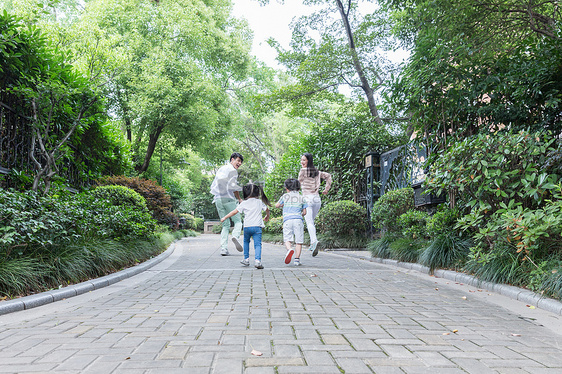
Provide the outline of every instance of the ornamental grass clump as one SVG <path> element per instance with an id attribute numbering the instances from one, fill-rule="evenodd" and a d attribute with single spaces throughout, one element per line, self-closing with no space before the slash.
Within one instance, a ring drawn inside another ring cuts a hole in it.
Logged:
<path id="1" fill-rule="evenodd" d="M 451 209 L 443 205 L 436 213 L 427 220 L 426 230 L 427 234 L 430 239 L 428 246 L 420 253 L 419 262 L 423 265 L 429 267 L 431 274 L 436 268 L 457 269 L 462 267 L 467 258 L 473 243 L 470 237 L 462 235 L 461 231 L 454 228 L 460 215 L 459 209 Z"/>
<path id="2" fill-rule="evenodd" d="M 558 265 L 560 266 L 552 268 L 550 272 L 545 276 L 540 288 L 543 290 L 546 295 L 554 297 L 562 301 L 562 266 Z"/>

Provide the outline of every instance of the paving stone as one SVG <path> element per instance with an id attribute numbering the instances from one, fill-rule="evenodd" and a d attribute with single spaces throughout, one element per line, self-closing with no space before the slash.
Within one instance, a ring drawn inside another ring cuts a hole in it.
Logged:
<path id="1" fill-rule="evenodd" d="M 319 374 L 342 373 L 456 374 L 461 373 L 549 374 L 562 372 L 562 337 L 534 320 L 521 318 L 520 313 L 461 291 L 451 285 L 436 284 L 439 279 L 412 275 L 413 271 L 356 259 L 347 255 L 322 252 L 315 258 L 304 258 L 301 268 L 283 266 L 283 246 L 264 243 L 267 267 L 261 271 L 240 266 L 241 254 L 232 251 L 231 256 L 221 257 L 217 251 L 218 235 L 203 235 L 176 242 L 174 254 L 148 270 L 104 288 L 28 310 L 0 315 L 0 373 L 97 373 L 104 374 L 149 373 L 232 374 L 315 373 Z M 251 355 L 252 350 L 260 351 L 262 356 Z M 456 276 L 452 271 L 443 276 Z M 553 313 L 552 319 L 562 319 Z"/>
<path id="2" fill-rule="evenodd" d="M 281 366 L 277 368 L 277 372 L 281 374 L 287 373 L 288 374 L 341 374 L 340 369 L 336 365 L 332 366 L 306 366 L 301 367 L 285 366 Z"/>
<path id="3" fill-rule="evenodd" d="M 277 366 L 304 366 L 305 362 L 303 358 L 285 357 L 256 357 L 254 358 L 249 358 L 245 360 L 245 365 L 248 367 L 267 367 L 272 366 L 270 367 Z"/>
<path id="4" fill-rule="evenodd" d="M 165 347 L 157 357 L 156 359 L 159 360 L 183 360 L 185 357 L 189 349 L 189 347 L 183 346 L 174 346 L 168 345 L 170 346 Z"/>
<path id="5" fill-rule="evenodd" d="M 339 367 L 346 373 L 358 373 L 356 374 L 366 373 L 370 374 L 372 372 L 362 359 L 354 358 L 340 358 L 336 360 Z"/>
<path id="6" fill-rule="evenodd" d="M 344 336 L 337 334 L 321 334 L 321 338 L 325 344 L 332 345 L 350 345 L 350 343 L 344 337 Z"/>
<path id="7" fill-rule="evenodd" d="M 185 355 L 184 361 L 181 367 L 205 367 L 209 368 L 214 360 L 215 354 L 210 352 L 190 352 Z"/>
<path id="8" fill-rule="evenodd" d="M 99 357 L 96 355 L 75 355 L 65 360 L 59 365 L 55 369 L 56 372 L 65 371 L 69 370 L 84 371 L 84 369 Z"/>

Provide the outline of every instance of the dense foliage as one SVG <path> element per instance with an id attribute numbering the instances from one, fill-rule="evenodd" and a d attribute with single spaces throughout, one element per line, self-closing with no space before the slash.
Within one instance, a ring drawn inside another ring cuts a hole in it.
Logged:
<path id="1" fill-rule="evenodd" d="M 328 202 L 343 200 L 357 200 L 359 184 L 363 183 L 364 155 L 371 151 L 384 152 L 397 146 L 403 139 L 403 135 L 394 135 L 386 128 L 373 121 L 364 105 L 355 105 L 348 103 L 344 105 L 335 105 L 331 108 L 317 113 L 316 123 L 312 125 L 310 133 L 302 139 L 295 139 L 293 144 L 281 158 L 272 171 L 267 175 L 265 188 L 268 197 L 278 198 L 284 193 L 283 183 L 286 178 L 297 178 L 300 170 L 300 158 L 306 151 L 313 155 L 315 166 L 320 170 L 330 173 L 332 177 L 332 186 L 329 194 L 322 197 L 323 201 Z"/>
<path id="2" fill-rule="evenodd" d="M 34 26 L 27 26 L 19 19 L 4 12 L 0 16 L 0 27 L 3 37 L 0 41 L 0 50 L 2 54 L 0 61 L 0 101 L 3 120 L 0 126 L 3 136 L 11 136 L 19 145 L 7 143 L 0 153 L 0 159 L 4 165 L 15 168 L 14 173 L 5 183 L 15 187 L 48 190 L 53 180 L 62 177 L 75 186 L 85 185 L 92 176 L 124 171 L 127 165 L 125 148 L 120 137 L 116 137 L 107 118 L 97 87 L 70 65 L 68 51 L 53 46 L 43 32 Z M 20 183 L 23 179 L 17 176 L 16 171 L 28 175 L 30 184 Z"/>
<path id="3" fill-rule="evenodd" d="M 221 141 L 226 137 L 236 115 L 227 91 L 245 78 L 249 64 L 250 34 L 246 24 L 231 17 L 231 4 L 227 1 L 215 1 L 211 3 L 187 0 L 177 0 L 150 2 L 135 0 L 94 0 L 88 2 L 76 27 L 82 30 L 92 30 L 90 37 L 78 43 L 76 48 L 97 43 L 117 52 L 108 54 L 108 61 L 102 65 L 104 74 L 110 82 L 105 91 L 112 108 L 125 125 L 128 138 L 132 143 L 136 170 L 141 173 L 147 170 L 153 155 L 165 139 L 169 139 L 179 148 L 190 146 L 196 148 L 210 159 L 215 161 L 228 151 Z"/>
<path id="4" fill-rule="evenodd" d="M 441 152 L 432 166 L 432 173 L 426 184 L 438 193 L 443 191 L 450 192 L 464 215 L 459 221 L 459 227 L 463 230 L 474 233 L 481 244 L 491 248 L 501 229 L 500 237 L 505 237 L 506 229 L 515 231 L 513 237 L 517 237 L 522 234 L 520 225 L 509 224 L 509 220 L 519 221 L 524 214 L 545 208 L 556 202 L 557 197 L 554 193 L 562 175 L 553 173 L 547 166 L 550 155 L 556 152 L 555 139 L 548 133 L 534 133 L 523 131 L 516 133 L 501 131 L 492 135 L 480 134 L 456 143 L 446 151 Z M 522 249 L 528 249 L 529 245 L 521 244 Z"/>
<path id="5" fill-rule="evenodd" d="M 561 131 L 560 111 L 562 87 L 560 60 L 560 14 L 557 2 L 457 0 L 451 1 L 437 1 L 417 0 L 409 2 L 389 0 L 384 2 L 395 19 L 395 31 L 413 52 L 393 91 L 392 100 L 410 117 L 414 128 L 432 139 L 435 147 L 446 148 L 449 142 L 492 129 L 508 128 L 515 131 L 529 129 L 533 131 L 548 129 L 557 134 Z"/>
<path id="6" fill-rule="evenodd" d="M 107 176 L 96 181 L 97 184 L 101 186 L 114 185 L 125 186 L 135 191 L 144 198 L 149 211 L 151 212 L 153 218 L 162 224 L 168 225 L 174 228 L 177 228 L 178 222 L 178 218 L 171 210 L 172 205 L 170 196 L 164 188 L 156 184 L 154 181 L 140 178 L 121 176 Z"/>
<path id="7" fill-rule="evenodd" d="M 455 143 L 431 157 L 431 172 L 426 181 L 428 192 L 447 193 L 454 208 L 442 206 L 430 217 L 412 209 L 405 199 L 397 199 L 402 190 L 388 192 L 374 204 L 372 217 L 375 227 L 386 227 L 387 231 L 381 231 L 382 237 L 370 245 L 373 254 L 382 257 L 390 257 L 400 260 L 417 261 L 429 267 L 431 271 L 437 268 L 453 268 L 473 273 L 482 280 L 520 285 L 559 298 L 562 279 L 558 274 L 562 261 L 562 188 L 560 170 L 556 161 L 559 150 L 558 140 L 548 133 L 523 131 L 516 132 L 504 131 L 487 134 L 478 134 Z M 429 238 L 420 246 L 421 236 Z M 399 213 L 408 208 L 406 213 Z"/>
<path id="8" fill-rule="evenodd" d="M 22 193 L 11 190 L 0 190 L 0 294 L 13 296 L 46 289 L 99 276 L 142 261 L 158 253 L 170 242 L 160 242 L 156 222 L 151 218 L 143 198 L 135 192 L 122 186 L 103 186 L 90 191 L 74 195 L 63 189 L 47 196 L 30 191 Z"/>

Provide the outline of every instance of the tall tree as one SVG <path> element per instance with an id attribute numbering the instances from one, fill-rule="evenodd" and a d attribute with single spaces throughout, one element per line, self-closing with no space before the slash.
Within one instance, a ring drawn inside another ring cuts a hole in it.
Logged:
<path id="1" fill-rule="evenodd" d="M 104 119 L 97 116 L 103 109 L 99 102 L 99 96 L 95 86 L 86 78 L 79 74 L 68 63 L 65 51 L 51 47 L 46 36 L 36 27 L 24 27 L 20 20 L 4 12 L 0 17 L 0 27 L 3 36 L 0 48 L 3 53 L 0 62 L 0 69 L 3 77 L 0 81 L 0 105 L 2 112 L 6 110 L 23 120 L 7 121 L 11 128 L 30 129 L 29 140 L 21 143 L 30 145 L 27 152 L 31 161 L 30 170 L 34 170 L 33 190 L 37 191 L 43 181 L 43 192 L 48 192 L 53 178 L 60 173 L 61 164 L 67 160 L 78 156 L 78 152 L 74 152 L 72 144 L 80 143 L 78 132 L 83 133 L 90 127 L 97 127 Z M 12 118 L 7 116 L 3 113 L 2 118 Z"/>
<path id="2" fill-rule="evenodd" d="M 275 41 L 271 39 L 270 44 L 277 48 L 279 55 L 278 59 L 299 82 L 286 90 L 285 95 L 292 99 L 300 99 L 317 95 L 322 92 L 337 93 L 340 88 L 344 86 L 351 90 L 358 97 L 362 96 L 367 103 L 369 112 L 374 121 L 381 124 L 382 120 L 377 103 L 377 93 L 385 84 L 390 75 L 395 68 L 384 55 L 385 50 L 391 49 L 389 25 L 383 12 L 378 9 L 364 15 L 360 10 L 360 1 L 322 0 L 307 0 L 305 4 L 316 6 L 319 10 L 308 16 L 302 16 L 293 23 L 293 35 L 289 51 L 285 50 Z"/>
<path id="3" fill-rule="evenodd" d="M 230 136 L 233 149 L 239 151 L 245 156 L 244 163 L 241 169 L 241 177 L 253 181 L 263 181 L 265 176 L 280 159 L 282 155 L 296 138 L 304 136 L 309 120 L 291 116 L 286 105 L 280 105 L 273 108 L 269 105 L 263 105 L 271 93 L 282 87 L 285 74 L 268 67 L 259 61 L 255 60 L 249 73 L 248 79 L 229 91 L 231 97 L 237 108 L 237 116 L 233 122 L 233 128 Z"/>
<path id="4" fill-rule="evenodd" d="M 136 168 L 139 174 L 147 170 L 159 139 L 164 133 L 173 137 L 178 147 L 189 146 L 202 149 L 223 137 L 230 126 L 230 103 L 225 91 L 233 81 L 243 79 L 246 73 L 250 43 L 250 34 L 244 23 L 238 22 L 230 16 L 231 4 L 228 0 L 221 0 L 204 2 L 195 0 L 168 0 L 151 2 L 139 0 L 94 0 L 88 3 L 81 22 L 102 35 L 104 40 L 110 40 L 117 68 L 106 73 L 111 79 L 108 92 L 114 112 L 122 118 L 133 145 Z"/>

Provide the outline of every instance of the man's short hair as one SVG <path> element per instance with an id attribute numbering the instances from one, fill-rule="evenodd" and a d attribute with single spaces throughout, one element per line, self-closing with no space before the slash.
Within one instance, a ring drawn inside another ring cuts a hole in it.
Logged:
<path id="1" fill-rule="evenodd" d="M 231 154 L 229 161 L 232 161 L 230 160 L 235 159 L 240 158 L 240 159 L 243 163 L 243 156 L 239 153 L 235 152 Z"/>

